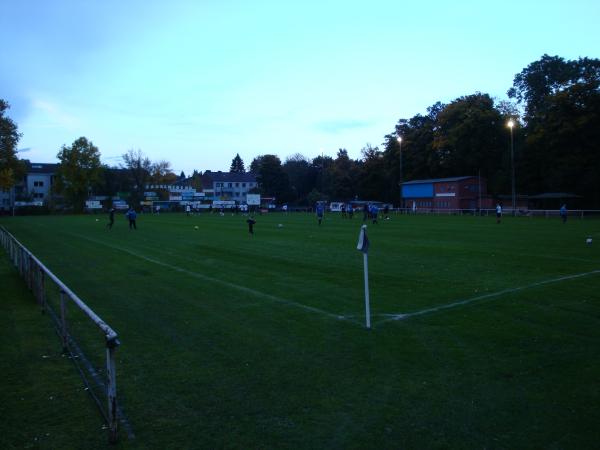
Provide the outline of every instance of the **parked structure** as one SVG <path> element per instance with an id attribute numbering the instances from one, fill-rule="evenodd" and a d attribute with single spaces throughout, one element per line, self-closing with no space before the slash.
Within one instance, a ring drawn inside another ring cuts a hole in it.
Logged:
<path id="1" fill-rule="evenodd" d="M 58 168 L 58 164 L 39 163 L 32 163 L 28 160 L 24 160 L 26 167 L 26 174 L 21 181 L 16 184 L 10 191 L 0 191 L 0 210 L 9 211 L 13 205 L 13 201 L 18 204 L 30 204 L 41 205 L 49 199 L 54 181 L 56 172 Z"/>
<path id="2" fill-rule="evenodd" d="M 402 184 L 402 193 L 405 206 L 411 209 L 414 202 L 417 209 L 476 209 L 480 208 L 484 209 L 493 207 L 493 199 L 487 195 L 487 184 L 485 179 L 474 176 L 464 176 L 460 177 L 444 178 L 408 181 Z"/>
<path id="3" fill-rule="evenodd" d="M 250 191 L 258 186 L 255 176 L 251 173 L 212 172 L 208 170 L 202 174 L 202 182 L 203 190 L 206 199 L 217 200 L 235 200 L 238 204 L 246 202 L 246 196 Z"/>

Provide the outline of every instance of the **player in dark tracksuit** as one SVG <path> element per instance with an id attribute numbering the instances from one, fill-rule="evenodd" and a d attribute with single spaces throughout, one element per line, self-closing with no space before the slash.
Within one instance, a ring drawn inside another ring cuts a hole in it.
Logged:
<path id="1" fill-rule="evenodd" d="M 248 230 L 251 235 L 253 235 L 253 227 L 256 222 L 253 218 L 252 215 L 250 218 L 246 220 L 246 221 L 248 225 Z"/>
<path id="2" fill-rule="evenodd" d="M 115 209 L 113 208 L 112 207 L 109 211 L 109 222 L 107 225 L 107 226 L 111 230 L 114 223 L 114 219 Z"/>

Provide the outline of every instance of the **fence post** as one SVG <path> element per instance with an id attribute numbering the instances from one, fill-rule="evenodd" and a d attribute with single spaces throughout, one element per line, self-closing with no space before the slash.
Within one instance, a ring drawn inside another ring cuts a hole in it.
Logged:
<path id="1" fill-rule="evenodd" d="M 67 332 L 66 310 L 65 293 L 61 288 L 60 293 L 60 303 L 61 325 L 61 334 L 63 349 L 65 352 L 67 349 L 68 340 L 67 336 L 68 330 Z"/>
<path id="2" fill-rule="evenodd" d="M 116 339 L 107 340 L 106 346 L 107 368 L 107 388 L 108 410 L 109 441 L 112 445 L 117 442 L 118 426 L 118 414 L 116 388 L 116 371 L 115 354 L 119 341 Z"/>
<path id="3" fill-rule="evenodd" d="M 39 269 L 40 282 L 39 285 L 40 293 L 40 297 L 39 299 L 41 307 L 41 312 L 44 313 L 46 312 L 46 304 L 45 283 L 45 274 L 41 267 Z"/>
<path id="4" fill-rule="evenodd" d="M 33 280 L 34 272 L 32 269 L 33 264 L 33 259 L 30 254 L 29 256 L 28 254 L 27 265 L 27 275 L 28 287 L 30 291 L 33 291 Z"/>

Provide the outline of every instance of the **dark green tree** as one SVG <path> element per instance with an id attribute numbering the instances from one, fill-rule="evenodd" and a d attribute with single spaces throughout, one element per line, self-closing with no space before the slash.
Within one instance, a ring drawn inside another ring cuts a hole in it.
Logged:
<path id="1" fill-rule="evenodd" d="M 386 195 L 388 191 L 389 181 L 388 177 L 389 175 L 385 160 L 383 156 L 383 152 L 377 147 L 373 147 L 368 143 L 361 151 L 362 160 L 359 165 L 359 172 L 358 194 L 361 199 L 370 200 L 387 200 Z"/>
<path id="2" fill-rule="evenodd" d="M 331 178 L 332 198 L 337 200 L 344 201 L 354 199 L 357 193 L 357 164 L 353 160 L 349 158 L 348 153 L 346 149 L 339 149 L 337 155 L 329 172 Z"/>
<path id="3" fill-rule="evenodd" d="M 192 175 L 191 178 L 191 186 L 198 191 L 202 191 L 202 186 L 201 173 L 200 173 L 196 170 L 194 170 Z"/>
<path id="4" fill-rule="evenodd" d="M 228 170 L 232 173 L 245 173 L 245 168 L 244 163 L 242 159 L 239 155 L 240 154 L 236 154 L 231 163 L 230 170 Z"/>
<path id="5" fill-rule="evenodd" d="M 9 117 L 5 115 L 10 106 L 6 101 L 0 99 L 0 190 L 9 190 L 25 175 L 25 164 L 17 156 L 17 145 L 21 135 L 18 131 L 18 127 Z"/>
<path id="6" fill-rule="evenodd" d="M 280 159 L 275 155 L 262 155 L 255 158 L 251 164 L 251 170 L 256 176 L 261 195 L 276 197 L 277 201 L 288 201 L 290 196 L 289 181 L 288 177 L 283 168 Z"/>
<path id="7" fill-rule="evenodd" d="M 85 201 L 94 188 L 99 182 L 101 178 L 101 173 L 100 152 L 93 144 L 84 137 L 80 137 L 70 146 L 63 146 L 57 155 L 59 162 L 59 166 L 57 170 L 56 185 L 56 189 L 59 194 L 63 195 L 66 201 L 73 206 L 74 211 L 79 212 L 83 211 Z"/>
<path id="8" fill-rule="evenodd" d="M 124 162 L 123 167 L 128 170 L 132 181 L 133 189 L 131 193 L 131 199 L 134 204 L 139 204 L 139 201 L 143 200 L 143 193 L 145 190 L 145 186 L 149 183 L 152 171 L 152 163 L 148 157 L 144 155 L 140 149 L 136 150 L 130 149 L 127 153 L 123 154 L 122 158 Z"/>
<path id="9" fill-rule="evenodd" d="M 307 158 L 300 154 L 295 154 L 288 157 L 283 165 L 283 169 L 288 178 L 290 186 L 290 201 L 302 205 L 307 205 L 308 203 L 307 197 L 310 191 L 314 188 L 316 175 L 312 169 L 310 161 Z"/>
<path id="10" fill-rule="evenodd" d="M 477 93 L 472 95 L 461 97 L 448 104 L 437 116 L 433 145 L 441 176 L 452 176 L 477 175 L 481 170 L 481 175 L 488 179 L 488 186 L 492 192 L 510 192 L 510 174 L 509 147 L 507 143 L 508 133 L 506 127 L 507 118 L 503 117 L 495 106 L 494 101 L 488 94 Z"/>
<path id="11" fill-rule="evenodd" d="M 517 180 L 530 192 L 570 192 L 583 196 L 590 207 L 600 207 L 600 182 L 597 174 L 600 169 L 600 160 L 598 149 L 600 132 L 600 60 L 585 58 L 569 61 L 557 56 L 543 55 L 541 59 L 532 63 L 515 77 L 513 86 L 507 94 L 525 108 L 524 122 L 525 128 L 518 135 L 522 139 L 523 155 L 521 167 L 517 166 Z"/>

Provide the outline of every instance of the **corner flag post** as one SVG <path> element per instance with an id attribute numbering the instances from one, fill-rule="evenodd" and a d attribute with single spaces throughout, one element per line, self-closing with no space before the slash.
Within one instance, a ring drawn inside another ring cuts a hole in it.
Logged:
<path id="1" fill-rule="evenodd" d="M 370 312 L 369 285 L 368 282 L 368 256 L 369 242 L 366 231 L 367 227 L 366 225 L 362 225 L 357 246 L 357 249 L 363 252 L 364 278 L 365 302 L 366 328 L 371 329 Z"/>

